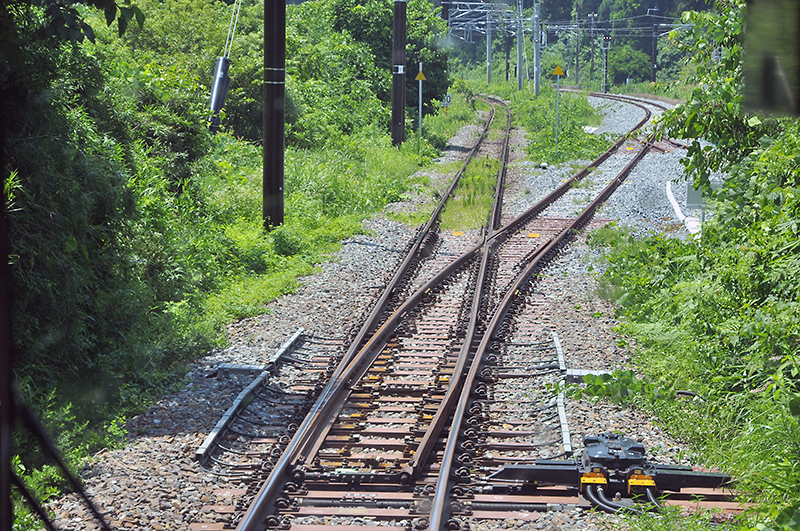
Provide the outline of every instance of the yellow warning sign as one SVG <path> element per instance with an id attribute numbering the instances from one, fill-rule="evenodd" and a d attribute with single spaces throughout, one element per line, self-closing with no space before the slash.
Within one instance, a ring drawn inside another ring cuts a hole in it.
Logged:
<path id="1" fill-rule="evenodd" d="M 422 71 L 419 71 L 419 72 L 415 78 L 416 81 L 425 81 L 426 79 Z"/>
<path id="2" fill-rule="evenodd" d="M 559 76 L 564 76 L 565 74 L 560 66 L 561 65 L 557 66 L 552 75 Z"/>

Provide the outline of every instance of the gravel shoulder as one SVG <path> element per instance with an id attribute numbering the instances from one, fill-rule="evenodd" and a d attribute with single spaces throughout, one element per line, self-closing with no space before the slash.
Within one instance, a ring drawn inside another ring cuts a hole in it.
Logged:
<path id="1" fill-rule="evenodd" d="M 242 389 L 251 382 L 244 376 L 224 378 L 208 377 L 220 363 L 259 364 L 301 326 L 307 333 L 325 337 L 343 337 L 366 313 L 417 229 L 378 216 L 364 223 L 366 233 L 345 240 L 333 261 L 319 265 L 315 274 L 302 279 L 298 291 L 273 301 L 264 315 L 239 321 L 228 326 L 229 347 L 208 353 L 186 377 L 184 391 L 165 398 L 127 423 L 130 441 L 126 449 L 98 452 L 82 472 L 89 493 L 114 529 L 186 529 L 205 505 L 215 504 L 213 490 L 225 485 L 219 479 L 204 473 L 193 459 L 195 450 Z M 570 368 L 611 370 L 630 367 L 632 351 L 615 330 L 614 306 L 598 296 L 596 275 L 602 268 L 597 252 L 588 248 L 582 235 L 552 263 L 541 280 L 541 291 L 548 293 L 551 327 L 559 335 Z M 630 225 L 636 232 L 669 231 L 677 237 L 687 237 L 665 194 L 666 182 L 679 176 L 681 152 L 648 155 L 615 196 L 602 209 L 597 217 Z M 574 444 L 579 444 L 585 434 L 615 430 L 644 442 L 651 458 L 664 463 L 686 463 L 681 444 L 662 432 L 657 422 L 632 409 L 572 401 L 567 409 Z M 514 159 L 508 173 L 506 212 L 519 212 L 573 172 L 571 164 L 544 170 L 524 158 L 524 134 L 515 130 L 512 151 Z M 552 530 L 615 529 L 617 518 L 578 512 L 543 514 L 534 528 Z M 97 528 L 75 495 L 70 495 L 50 503 L 59 529 L 93 529 Z M 634 112 L 616 104 L 592 102 L 601 106 L 608 117 L 599 131 L 619 133 L 626 124 L 640 120 Z M 442 163 L 458 159 L 475 134 L 475 127 L 466 127 L 451 141 L 451 147 L 439 159 Z M 416 207 L 427 203 L 411 195 L 408 200 Z M 386 210 L 397 212 L 410 206 L 394 204 Z"/>

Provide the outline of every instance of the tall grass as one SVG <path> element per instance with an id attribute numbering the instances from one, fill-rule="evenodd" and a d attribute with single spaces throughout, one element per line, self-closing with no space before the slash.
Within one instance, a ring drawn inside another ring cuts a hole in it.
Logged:
<path id="1" fill-rule="evenodd" d="M 485 157 L 471 161 L 460 180 L 454 196 L 447 204 L 441 218 L 441 227 L 445 230 L 462 230 L 479 228 L 485 224 L 492 207 L 494 193 L 496 186 L 497 174 L 500 168 L 500 160 Z"/>

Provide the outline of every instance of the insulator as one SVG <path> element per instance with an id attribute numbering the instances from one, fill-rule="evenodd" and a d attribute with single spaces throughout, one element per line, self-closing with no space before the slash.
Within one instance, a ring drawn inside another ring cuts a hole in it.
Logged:
<path id="1" fill-rule="evenodd" d="M 214 73 L 214 77 L 211 94 L 210 108 L 213 113 L 219 113 L 224 104 L 230 80 L 228 73 L 230 64 L 230 59 L 226 57 L 219 57 L 217 60 Z"/>
<path id="2" fill-rule="evenodd" d="M 215 67 L 213 83 L 211 92 L 210 107 L 212 114 L 209 120 L 211 132 L 216 133 L 220 121 L 219 114 L 224 104 L 229 86 L 230 80 L 228 73 L 230 64 L 230 59 L 226 57 L 219 57 Z"/>

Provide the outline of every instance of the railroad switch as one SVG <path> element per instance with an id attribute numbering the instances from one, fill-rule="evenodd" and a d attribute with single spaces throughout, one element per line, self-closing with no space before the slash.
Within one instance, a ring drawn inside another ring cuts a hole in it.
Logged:
<path id="1" fill-rule="evenodd" d="M 700 472 L 686 466 L 662 465 L 650 462 L 645 456 L 645 447 L 634 439 L 623 437 L 617 434 L 603 433 L 584 437 L 584 449 L 580 456 L 570 460 L 547 460 L 537 459 L 533 465 L 507 465 L 491 474 L 486 478 L 489 485 L 481 488 L 481 492 L 490 493 L 515 492 L 535 489 L 539 486 L 563 486 L 574 487 L 587 497 L 593 506 L 611 512 L 623 511 L 633 497 L 644 495 L 651 505 L 657 505 L 656 494 L 663 492 L 680 492 L 682 488 L 705 488 L 716 489 L 728 486 L 732 480 L 731 476 L 722 473 Z M 609 494 L 615 499 L 608 499 Z"/>

